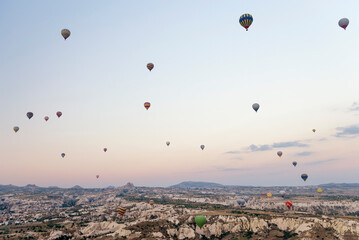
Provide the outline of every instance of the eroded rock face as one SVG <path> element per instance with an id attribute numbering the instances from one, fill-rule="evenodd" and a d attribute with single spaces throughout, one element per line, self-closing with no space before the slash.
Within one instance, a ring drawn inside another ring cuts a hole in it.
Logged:
<path id="1" fill-rule="evenodd" d="M 311 239 L 312 234 L 326 239 L 358 239 L 359 225 L 359 221 L 336 218 L 294 217 L 268 217 L 265 219 L 259 217 L 224 215 L 217 216 L 207 216 L 207 222 L 201 229 L 193 223 L 193 217 L 188 217 L 184 220 L 178 220 L 179 224 L 168 221 L 153 221 L 148 225 L 141 223 L 142 228 L 136 228 L 136 223 L 130 222 L 123 224 L 119 224 L 112 222 L 91 223 L 81 230 L 82 235 L 88 237 L 101 235 L 115 238 L 126 237 L 130 239 L 143 238 L 168 239 L 200 239 L 203 237 L 220 239 L 224 236 L 249 236 L 253 234 L 264 239 L 279 239 L 286 234 L 296 235 L 302 239 Z"/>

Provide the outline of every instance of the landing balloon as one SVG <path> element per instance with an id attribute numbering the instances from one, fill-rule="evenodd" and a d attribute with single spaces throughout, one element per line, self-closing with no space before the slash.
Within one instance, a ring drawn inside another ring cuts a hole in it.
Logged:
<path id="1" fill-rule="evenodd" d="M 33 116 L 33 113 L 32 112 L 28 112 L 27 115 L 27 116 L 30 120 Z"/>
<path id="2" fill-rule="evenodd" d="M 195 218 L 195 222 L 201 229 L 203 226 L 206 222 L 206 217 L 201 215 L 197 216 Z"/>
<path id="3" fill-rule="evenodd" d="M 258 103 L 254 103 L 252 106 L 253 109 L 257 112 L 260 106 Z"/>
<path id="4" fill-rule="evenodd" d="M 144 105 L 144 106 L 146 109 L 147 111 L 150 107 L 152 105 L 148 102 L 145 102 Z"/>
<path id="5" fill-rule="evenodd" d="M 14 128 L 13 126 L 13 130 L 15 131 L 15 133 L 19 131 L 19 127 L 18 126 L 15 126 Z"/>
<path id="6" fill-rule="evenodd" d="M 239 22 L 243 28 L 244 27 L 246 30 L 247 32 L 248 30 L 248 29 L 252 23 L 253 22 L 253 18 L 252 15 L 248 14 L 244 14 L 239 18 Z"/>
<path id="7" fill-rule="evenodd" d="M 153 67 L 154 69 L 154 64 L 152 63 L 148 63 L 147 66 L 148 70 L 151 71 L 152 71 Z"/>
<path id="8" fill-rule="evenodd" d="M 343 18 L 339 20 L 338 25 L 345 30 L 346 30 L 346 29 L 349 24 L 349 19 L 345 18 Z"/>
<path id="9" fill-rule="evenodd" d="M 301 177 L 304 181 L 306 181 L 308 177 L 308 175 L 306 174 L 302 174 Z"/>
<path id="10" fill-rule="evenodd" d="M 71 32 L 67 29 L 62 29 L 61 32 L 61 34 L 65 40 L 70 36 Z"/>

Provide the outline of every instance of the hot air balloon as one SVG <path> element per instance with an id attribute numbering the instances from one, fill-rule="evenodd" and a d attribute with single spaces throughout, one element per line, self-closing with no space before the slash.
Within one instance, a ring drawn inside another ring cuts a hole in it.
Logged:
<path id="1" fill-rule="evenodd" d="M 288 201 L 284 204 L 289 208 L 287 209 L 291 209 L 292 205 L 293 205 L 292 201 Z"/>
<path id="2" fill-rule="evenodd" d="M 197 216 L 195 218 L 195 222 L 201 229 L 202 227 L 206 222 L 206 217 L 201 215 Z"/>
<path id="3" fill-rule="evenodd" d="M 65 157 L 65 153 L 63 153 L 61 155 L 63 159 Z"/>
<path id="4" fill-rule="evenodd" d="M 312 130 L 315 134 L 316 130 L 316 129 L 312 129 Z"/>
<path id="5" fill-rule="evenodd" d="M 272 197 L 272 194 L 271 193 L 267 193 L 267 197 L 270 198 Z"/>
<path id="6" fill-rule="evenodd" d="M 242 26 L 246 29 L 247 32 L 248 30 L 248 29 L 252 23 L 253 22 L 253 18 L 252 15 L 248 14 L 244 14 L 239 18 L 239 22 L 241 25 Z"/>
<path id="7" fill-rule="evenodd" d="M 322 193 L 324 191 L 320 188 L 318 188 L 317 191 L 318 193 Z"/>
<path id="8" fill-rule="evenodd" d="M 166 145 L 169 146 L 170 144 L 169 140 L 168 142 L 167 140 Z"/>
<path id="9" fill-rule="evenodd" d="M 283 151 L 278 151 L 277 154 L 280 158 L 281 157 L 283 153 L 281 152 Z"/>
<path id="10" fill-rule="evenodd" d="M 67 29 L 62 29 L 61 32 L 61 34 L 65 40 L 70 36 L 71 32 Z"/>
<path id="11" fill-rule="evenodd" d="M 107 148 L 104 148 L 103 151 L 106 152 L 107 152 Z"/>
<path id="12" fill-rule="evenodd" d="M 247 202 L 249 201 L 249 197 L 248 196 L 244 196 L 244 198 L 242 198 L 246 201 L 244 202 Z"/>
<path id="13" fill-rule="evenodd" d="M 297 163 L 298 162 L 294 161 L 292 163 L 295 168 L 297 164 Z"/>
<path id="14" fill-rule="evenodd" d="M 346 29 L 349 24 L 349 20 L 347 18 L 343 18 L 339 20 L 338 25 L 344 29 L 345 31 Z"/>
<path id="15" fill-rule="evenodd" d="M 88 198 L 89 203 L 93 202 L 94 200 L 94 198 L 90 197 L 92 198 Z"/>
<path id="16" fill-rule="evenodd" d="M 230 201 L 229 204 L 229 206 L 234 206 L 234 202 L 232 201 Z"/>
<path id="17" fill-rule="evenodd" d="M 149 203 L 152 207 L 154 205 L 154 201 L 152 200 L 150 200 Z"/>
<path id="18" fill-rule="evenodd" d="M 48 118 L 50 117 L 46 116 L 44 117 L 45 121 L 48 121 L 50 119 Z"/>
<path id="19" fill-rule="evenodd" d="M 238 205 L 242 207 L 244 207 L 246 202 L 244 199 L 238 198 L 237 201 Z"/>
<path id="20" fill-rule="evenodd" d="M 257 112 L 260 106 L 258 103 L 254 103 L 252 106 L 253 109 Z"/>
<path id="21" fill-rule="evenodd" d="M 32 112 L 28 112 L 27 115 L 27 116 L 30 120 L 33 116 L 33 113 Z"/>
<path id="22" fill-rule="evenodd" d="M 146 109 L 147 111 L 150 107 L 152 105 L 148 102 L 145 102 L 144 105 L 144 106 Z"/>
<path id="23" fill-rule="evenodd" d="M 306 174 L 302 174 L 301 177 L 304 181 L 306 181 L 308 177 L 308 175 Z"/>
<path id="24" fill-rule="evenodd" d="M 99 177 L 99 175 L 96 175 L 97 180 Z"/>
<path id="25" fill-rule="evenodd" d="M 266 196 L 266 194 L 261 194 L 261 198 L 265 198 Z"/>
<path id="26" fill-rule="evenodd" d="M 123 217 L 124 213 L 125 215 L 126 209 L 125 207 L 120 207 L 118 208 L 117 209 L 117 213 L 121 216 L 119 217 Z"/>
<path id="27" fill-rule="evenodd" d="M 284 190 L 282 190 L 279 192 L 282 197 L 284 197 L 286 193 Z"/>
<path id="28" fill-rule="evenodd" d="M 150 71 L 154 68 L 154 64 L 152 63 L 148 63 L 147 66 L 148 70 Z"/>
<path id="29" fill-rule="evenodd" d="M 200 147 L 203 151 L 205 147 L 206 146 L 202 145 Z"/>
<path id="30" fill-rule="evenodd" d="M 15 132 L 15 133 L 18 132 L 19 128 L 18 126 L 14 126 L 13 129 Z"/>
<path id="31" fill-rule="evenodd" d="M 62 115 L 62 112 L 58 111 L 56 114 L 58 117 L 59 119 Z"/>

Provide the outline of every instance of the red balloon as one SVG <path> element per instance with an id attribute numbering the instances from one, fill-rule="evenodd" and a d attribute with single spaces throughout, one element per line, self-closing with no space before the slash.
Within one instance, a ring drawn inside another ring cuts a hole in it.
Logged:
<path id="1" fill-rule="evenodd" d="M 44 117 L 45 121 L 48 121 L 50 119 L 48 118 L 50 117 L 46 116 Z"/>
<path id="2" fill-rule="evenodd" d="M 292 205 L 293 205 L 292 201 L 288 201 L 284 204 L 289 208 L 287 209 L 291 209 Z"/>
<path id="3" fill-rule="evenodd" d="M 59 119 L 62 115 L 62 112 L 58 111 L 56 114 L 58 117 Z"/>

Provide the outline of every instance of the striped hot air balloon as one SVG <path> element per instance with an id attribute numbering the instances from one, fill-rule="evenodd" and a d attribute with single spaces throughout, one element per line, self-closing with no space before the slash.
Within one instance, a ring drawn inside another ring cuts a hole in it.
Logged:
<path id="1" fill-rule="evenodd" d="M 242 26 L 246 29 L 247 32 L 248 30 L 248 29 L 252 23 L 253 22 L 253 18 L 251 14 L 244 14 L 239 18 L 239 22 L 241 25 Z"/>
<path id="2" fill-rule="evenodd" d="M 289 208 L 287 209 L 291 209 L 292 205 L 293 205 L 292 201 L 288 201 L 284 204 Z"/>
<path id="3" fill-rule="evenodd" d="M 148 63 L 147 66 L 148 70 L 150 71 L 154 68 L 154 64 L 152 63 Z"/>
<path id="4" fill-rule="evenodd" d="M 146 109 L 147 111 L 150 107 L 152 105 L 148 102 L 145 102 L 144 105 L 144 106 Z"/>
<path id="5" fill-rule="evenodd" d="M 152 200 L 150 200 L 149 203 L 152 207 L 154 205 L 154 201 Z"/>
<path id="6" fill-rule="evenodd" d="M 123 217 L 124 213 L 125 215 L 126 209 L 125 207 L 120 207 L 118 208 L 117 209 L 117 213 L 122 217 Z"/>

